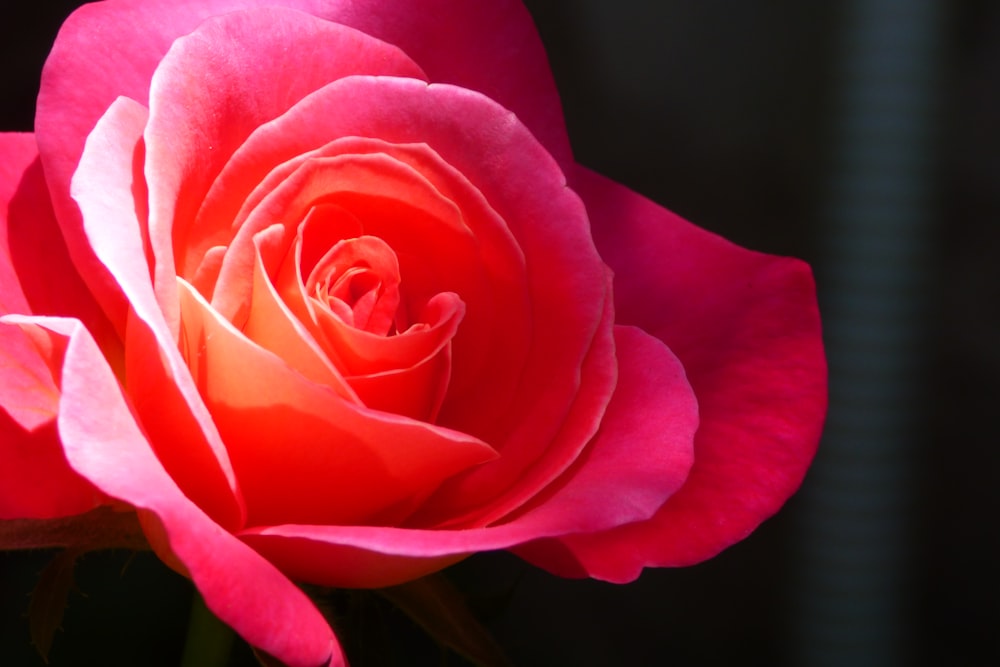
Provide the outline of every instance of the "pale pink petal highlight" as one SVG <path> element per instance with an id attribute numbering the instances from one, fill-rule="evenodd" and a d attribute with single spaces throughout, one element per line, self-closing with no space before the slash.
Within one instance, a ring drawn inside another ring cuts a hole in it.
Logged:
<path id="1" fill-rule="evenodd" d="M 147 116 L 146 108 L 131 100 L 119 97 L 88 138 L 80 166 L 74 177 L 72 191 L 83 215 L 85 233 L 95 253 L 116 280 L 129 301 L 127 317 L 126 373 L 130 375 L 130 395 L 139 412 L 146 415 L 147 426 L 161 435 L 172 433 L 178 437 L 154 437 L 160 455 L 181 486 L 217 519 L 229 526 L 240 526 L 244 516 L 235 477 L 225 449 L 184 364 L 155 297 L 143 237 L 143 203 L 135 200 L 136 183 L 141 183 L 141 139 Z"/>

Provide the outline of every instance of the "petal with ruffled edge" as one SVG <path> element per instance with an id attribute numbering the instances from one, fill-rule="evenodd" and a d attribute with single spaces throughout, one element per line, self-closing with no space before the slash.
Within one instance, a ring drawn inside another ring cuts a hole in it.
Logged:
<path id="1" fill-rule="evenodd" d="M 301 295 L 306 277 L 326 251 L 340 241 L 370 233 L 388 243 L 397 254 L 405 275 L 403 320 L 410 321 L 420 312 L 406 313 L 408 301 L 417 309 L 442 290 L 459 294 L 468 307 L 457 336 L 450 388 L 452 420 L 466 420 L 453 426 L 463 431 L 472 424 L 484 435 L 488 425 L 507 418 L 529 349 L 532 320 L 523 253 L 503 220 L 468 179 L 423 143 L 395 144 L 370 138 L 342 137 L 320 147 L 287 157 L 280 147 L 288 142 L 287 132 L 280 130 L 283 118 L 266 125 L 236 152 L 214 184 L 209 200 L 197 215 L 205 220 L 234 214 L 220 202 L 243 202 L 237 218 L 241 227 L 229 248 L 220 248 L 198 271 L 198 288 L 223 315 L 238 321 L 249 286 L 256 228 L 279 223 L 289 226 L 288 240 L 298 225 L 293 251 L 286 254 L 273 284 L 287 306 L 306 323 L 315 319 Z M 370 178 L 348 180 L 341 170 L 332 182 L 319 186 L 319 172 L 335 158 L 344 166 L 370 164 Z M 259 290 L 255 287 L 248 326 L 254 319 Z M 481 400 L 484 374 L 489 376 L 488 400 Z M 370 389 L 368 380 L 356 377 L 351 381 Z"/>

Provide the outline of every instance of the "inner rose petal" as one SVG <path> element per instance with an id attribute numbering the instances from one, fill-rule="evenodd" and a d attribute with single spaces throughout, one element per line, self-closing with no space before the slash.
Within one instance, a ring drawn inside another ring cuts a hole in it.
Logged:
<path id="1" fill-rule="evenodd" d="M 251 307 L 242 331 L 250 339 L 274 353 L 307 378 L 331 388 L 345 400 L 372 408 L 433 423 L 436 419 L 450 381 L 451 369 L 451 343 L 464 312 L 464 304 L 453 293 L 436 294 L 416 315 L 418 323 L 389 337 L 358 329 L 332 313 L 326 306 L 307 296 L 298 269 L 302 243 L 298 237 L 278 273 L 289 281 L 282 289 L 288 298 L 279 295 L 264 267 L 285 244 L 283 240 L 286 230 L 281 224 L 276 224 L 254 236 L 257 249 Z M 377 240 L 373 246 L 385 251 L 384 243 Z M 364 355 L 359 358 L 356 353 L 344 355 L 352 350 L 357 350 Z"/>
<path id="2" fill-rule="evenodd" d="M 235 222 L 240 227 L 225 257 L 212 297 L 212 304 L 219 312 L 238 325 L 249 299 L 247 279 L 252 271 L 253 235 L 275 224 L 283 224 L 288 231 L 285 239 L 290 247 L 301 225 L 315 206 L 332 204 L 344 209 L 360 222 L 365 234 L 379 237 L 396 251 L 408 298 L 420 305 L 439 291 L 454 291 L 466 294 L 483 290 L 474 282 L 483 271 L 477 261 L 476 242 L 454 203 L 440 195 L 423 176 L 411 167 L 386 155 L 341 155 L 305 160 L 292 173 L 262 182 L 257 191 L 265 195 L 248 199 Z M 438 265 L 433 284 L 415 280 L 427 273 L 419 270 L 407 271 L 413 263 L 427 267 Z M 269 272 L 273 277 L 278 267 L 275 263 Z M 275 258 L 284 258 L 285 253 L 275 253 Z"/>
<path id="3" fill-rule="evenodd" d="M 358 398 L 341 373 L 333 364 L 302 322 L 292 314 L 276 292 L 265 270 L 262 249 L 268 247 L 268 237 L 275 237 L 279 244 L 283 230 L 279 224 L 259 233 L 255 239 L 258 249 L 255 258 L 252 299 L 248 317 L 243 327 L 243 333 L 255 342 L 274 353 L 290 366 L 307 378 L 332 389 L 345 400 L 357 403 Z"/>
<path id="4" fill-rule="evenodd" d="M 344 322 L 360 330 L 383 336 L 393 332 L 400 299 L 399 264 L 393 251 L 383 240 L 372 236 L 363 236 L 358 238 L 343 240 L 334 245 L 311 271 L 305 285 L 306 292 L 315 305 L 327 308 Z"/>

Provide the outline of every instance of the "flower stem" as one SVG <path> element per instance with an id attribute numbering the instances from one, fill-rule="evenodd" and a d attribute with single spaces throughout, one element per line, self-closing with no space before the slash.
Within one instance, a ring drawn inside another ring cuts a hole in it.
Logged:
<path id="1" fill-rule="evenodd" d="M 184 651 L 180 663 L 180 667 L 225 667 L 228 663 L 235 636 L 234 632 L 208 609 L 199 593 L 194 591 Z"/>

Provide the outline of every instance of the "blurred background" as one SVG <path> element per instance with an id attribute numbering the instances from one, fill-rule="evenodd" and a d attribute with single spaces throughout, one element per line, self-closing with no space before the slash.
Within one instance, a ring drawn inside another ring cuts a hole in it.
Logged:
<path id="1" fill-rule="evenodd" d="M 637 190 L 698 224 L 754 249 L 805 258 L 816 270 L 831 367 L 831 407 L 824 443 L 800 493 L 750 538 L 707 563 L 688 569 L 648 571 L 630 586 L 556 579 L 502 553 L 476 556 L 448 573 L 481 607 L 490 628 L 515 665 L 780 665 L 1000 665 L 1000 482 L 1000 55 L 1000 3 L 983 0 L 849 0 L 833 3 L 770 0 L 736 3 L 719 0 L 531 0 L 527 2 L 548 50 L 578 161 Z M 177 665 L 191 593 L 186 583 L 148 555 L 92 554 L 81 562 L 69 610 L 50 657 L 51 665 Z M 7 2 L 0 11 L 0 130 L 30 130 L 39 71 L 59 25 L 78 1 Z M 0 665 L 43 665 L 28 643 L 27 595 L 50 554 L 0 554 Z M 438 650 L 395 611 L 371 601 L 375 642 L 394 646 L 392 657 L 363 657 L 363 664 L 464 664 Z M 238 648 L 232 664 L 253 663 L 246 648 Z"/>

